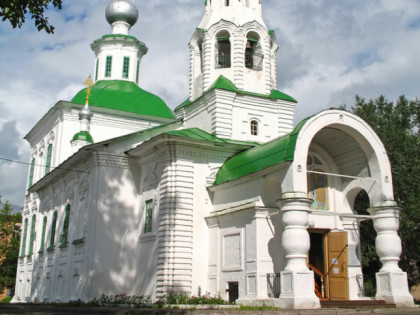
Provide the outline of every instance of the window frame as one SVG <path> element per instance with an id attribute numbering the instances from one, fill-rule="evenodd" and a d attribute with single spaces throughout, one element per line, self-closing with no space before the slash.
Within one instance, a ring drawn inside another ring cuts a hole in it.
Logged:
<path id="1" fill-rule="evenodd" d="M 42 234 L 41 232 L 40 247 L 39 252 L 42 252 L 44 250 L 45 242 L 46 229 L 47 225 L 47 220 L 48 222 L 47 216 L 44 216 L 43 221 Z"/>
<path id="2" fill-rule="evenodd" d="M 53 214 L 51 225 L 50 245 L 49 248 L 50 249 L 54 248 L 55 240 L 56 229 L 57 221 L 57 215 L 58 215 L 57 211 L 54 211 Z"/>
<path id="3" fill-rule="evenodd" d="M 35 158 L 32 158 L 31 165 L 30 163 L 30 168 L 28 184 L 28 188 L 30 188 L 33 184 L 34 173 L 35 167 Z"/>
<path id="4" fill-rule="evenodd" d="M 25 256 L 26 248 L 27 233 L 28 223 L 28 219 L 27 217 L 24 221 L 23 231 L 21 243 L 21 248 L 20 257 L 24 257 Z"/>
<path id="5" fill-rule="evenodd" d="M 51 168 L 52 154 L 53 145 L 51 144 L 49 144 L 47 150 L 46 162 L 45 167 L 45 175 L 46 175 L 50 172 Z"/>
<path id="6" fill-rule="evenodd" d="M 259 134 L 259 123 L 256 119 L 252 119 L 250 122 L 250 132 L 252 136 L 258 136 Z"/>
<path id="7" fill-rule="evenodd" d="M 129 73 L 130 57 L 128 56 L 124 56 L 123 59 L 122 76 L 122 78 L 127 79 L 129 78 Z"/>
<path id="8" fill-rule="evenodd" d="M 106 55 L 105 70 L 105 77 L 108 78 L 112 76 L 112 59 L 113 59 L 111 55 L 107 56 Z"/>
<path id="9" fill-rule="evenodd" d="M 70 218 L 71 205 L 69 204 L 67 204 L 65 208 L 65 215 L 63 223 L 63 228 L 62 233 L 60 236 L 60 246 L 66 246 L 68 243 L 68 234 L 69 230 Z"/>
<path id="10" fill-rule="evenodd" d="M 31 224 L 30 238 L 29 243 L 29 247 L 28 256 L 33 254 L 33 250 L 35 239 L 36 220 L 36 215 L 35 213 L 32 217 Z"/>
<path id="11" fill-rule="evenodd" d="M 139 84 L 139 76 L 140 62 L 141 61 L 137 60 L 136 73 L 136 83 Z"/>
<path id="12" fill-rule="evenodd" d="M 144 214 L 145 212 L 144 219 L 145 217 L 144 226 L 144 233 L 152 233 L 153 231 L 153 199 L 150 199 L 145 201 L 145 209 Z"/>

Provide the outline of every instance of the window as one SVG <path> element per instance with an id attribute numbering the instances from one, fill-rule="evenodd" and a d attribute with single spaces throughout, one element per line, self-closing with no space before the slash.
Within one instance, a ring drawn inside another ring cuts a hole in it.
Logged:
<path id="1" fill-rule="evenodd" d="M 149 233 L 152 232 L 152 224 L 153 206 L 153 201 L 151 200 L 147 200 L 145 206 L 145 222 L 144 231 L 145 233 Z"/>
<path id="2" fill-rule="evenodd" d="M 229 0 L 225 0 L 225 6 L 229 6 Z"/>
<path id="3" fill-rule="evenodd" d="M 29 188 L 31 187 L 33 183 L 33 179 L 35 164 L 35 158 L 33 158 L 31 162 L 30 169 L 28 185 L 28 189 Z"/>
<path id="4" fill-rule="evenodd" d="M 22 242 L 21 247 L 21 252 L 20 257 L 24 257 L 25 255 L 26 247 L 27 231 L 28 225 L 28 221 L 27 217 L 24 221 L 23 234 L 21 242 Z"/>
<path id="5" fill-rule="evenodd" d="M 35 213 L 32 217 L 31 228 L 30 236 L 29 249 L 28 255 L 32 255 L 33 253 L 33 247 L 35 239 L 35 230 L 36 220 L 36 216 Z"/>
<path id="6" fill-rule="evenodd" d="M 259 42 L 259 36 L 258 34 L 254 32 L 250 32 L 247 36 L 247 40 L 245 52 L 245 64 L 246 68 L 251 69 L 257 71 L 261 71 L 263 66 L 263 61 L 264 57 L 261 46 Z"/>
<path id="7" fill-rule="evenodd" d="M 138 85 L 139 81 L 139 69 L 140 63 L 138 59 L 137 63 L 136 72 L 136 82 Z"/>
<path id="8" fill-rule="evenodd" d="M 217 39 L 216 48 L 216 68 L 230 68 L 231 66 L 231 53 L 230 34 L 226 31 L 222 31 L 221 33 L 220 31 L 216 37 Z"/>
<path id="9" fill-rule="evenodd" d="M 68 242 L 69 220 L 70 222 L 70 212 L 71 206 L 68 204 L 65 209 L 65 216 L 63 226 L 63 231 L 60 237 L 60 240 L 61 246 L 65 246 Z"/>
<path id="10" fill-rule="evenodd" d="M 112 56 L 107 56 L 106 59 L 105 73 L 105 77 L 109 77 L 111 76 L 112 66 Z"/>
<path id="11" fill-rule="evenodd" d="M 52 152 L 52 144 L 49 144 L 47 151 L 46 163 L 45 168 L 45 175 L 47 175 L 50 171 L 51 164 Z"/>
<path id="12" fill-rule="evenodd" d="M 56 227 L 57 219 L 57 212 L 56 210 L 53 214 L 53 216 L 51 226 L 50 244 L 49 248 L 51 248 L 51 250 L 54 246 L 55 240 Z"/>
<path id="13" fill-rule="evenodd" d="M 99 80 L 98 79 L 98 71 L 99 63 L 99 59 L 97 59 L 96 62 L 96 66 L 95 77 L 95 81 Z"/>
<path id="14" fill-rule="evenodd" d="M 40 250 L 39 250 L 40 252 L 44 250 L 45 235 L 46 231 L 47 222 L 47 218 L 48 217 L 44 216 L 43 223 L 42 232 L 40 242 Z"/>
<path id="15" fill-rule="evenodd" d="M 124 57 L 123 62 L 123 68 L 122 77 L 124 78 L 128 78 L 129 76 L 129 64 L 130 58 L 128 57 Z"/>
<path id="16" fill-rule="evenodd" d="M 250 127 L 251 135 L 257 136 L 258 134 L 258 121 L 254 120 L 253 119 L 250 123 Z"/>

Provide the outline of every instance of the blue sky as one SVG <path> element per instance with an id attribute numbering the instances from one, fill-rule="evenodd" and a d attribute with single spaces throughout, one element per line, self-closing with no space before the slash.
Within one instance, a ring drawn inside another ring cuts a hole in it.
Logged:
<path id="1" fill-rule="evenodd" d="M 296 98 L 299 102 L 296 112 L 295 122 L 324 109 L 345 104 L 352 106 L 356 94 L 369 99 L 383 94 L 391 101 L 403 94 L 412 100 L 420 95 L 420 0 L 349 0 L 345 1 L 327 0 L 263 0 L 263 15 L 268 27 L 275 30 L 279 45 L 278 60 L 278 89 Z M 29 18 L 22 29 L 13 29 L 8 22 L 0 22 L 0 153 L 0 157 L 29 162 L 30 147 L 23 138 L 37 121 L 59 100 L 70 100 L 83 85 L 85 78 L 94 70 L 94 56 L 89 44 L 111 30 L 104 17 L 105 8 L 111 0 L 65 0 L 62 11 L 52 10 L 46 11 L 50 21 L 56 28 L 54 36 L 37 32 Z M 140 15 L 137 23 L 130 32 L 149 47 L 149 52 L 142 60 L 140 83 L 141 87 L 161 96 L 172 109 L 188 97 L 188 42 L 204 13 L 204 0 L 131 0 L 138 6 Z M 0 160 L 0 195 L 14 203 L 23 205 L 27 178 L 27 166 Z"/>

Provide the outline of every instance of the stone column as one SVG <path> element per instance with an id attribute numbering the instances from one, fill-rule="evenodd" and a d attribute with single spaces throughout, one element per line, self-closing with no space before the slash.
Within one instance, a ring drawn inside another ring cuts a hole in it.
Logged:
<path id="1" fill-rule="evenodd" d="M 399 226 L 399 216 L 400 208 L 397 207 L 395 202 L 391 201 L 385 206 L 371 208 L 367 211 L 373 216 L 374 227 L 377 233 L 375 244 L 377 253 L 383 265 L 379 272 L 376 275 L 377 290 L 376 299 L 380 300 L 384 300 L 389 303 L 393 303 L 400 307 L 414 306 L 413 298 L 409 292 L 407 274 L 401 270 L 398 264 L 402 250 L 401 240 L 398 234 Z"/>
<path id="2" fill-rule="evenodd" d="M 312 200 L 307 198 L 306 193 L 296 192 L 283 194 L 282 199 L 278 200 L 278 204 L 281 210 L 283 226 L 284 230 L 282 236 L 282 246 L 286 261 L 286 267 L 281 273 L 281 286 L 280 303 L 284 308 L 303 309 L 311 309 L 320 307 L 319 298 L 315 295 L 314 284 L 314 273 L 308 269 L 306 262 L 308 253 L 310 246 L 310 238 L 307 230 L 308 224 L 308 216 Z"/>

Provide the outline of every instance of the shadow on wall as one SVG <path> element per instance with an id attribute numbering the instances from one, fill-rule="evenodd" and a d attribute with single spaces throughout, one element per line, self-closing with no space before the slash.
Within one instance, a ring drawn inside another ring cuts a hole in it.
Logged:
<path id="1" fill-rule="evenodd" d="M 157 247 L 157 239 L 146 242 L 139 241 L 143 230 L 142 223 L 143 209 L 140 205 L 140 200 L 139 196 L 141 192 L 139 186 L 140 170 L 136 168 L 127 169 L 107 167 L 101 170 L 100 186 L 98 200 L 98 209 L 100 209 L 96 215 L 95 239 L 96 245 L 94 256 L 95 267 L 90 276 L 93 297 L 99 297 L 103 294 L 153 295 L 155 286 L 154 280 L 157 270 L 157 258 L 155 254 Z"/>

